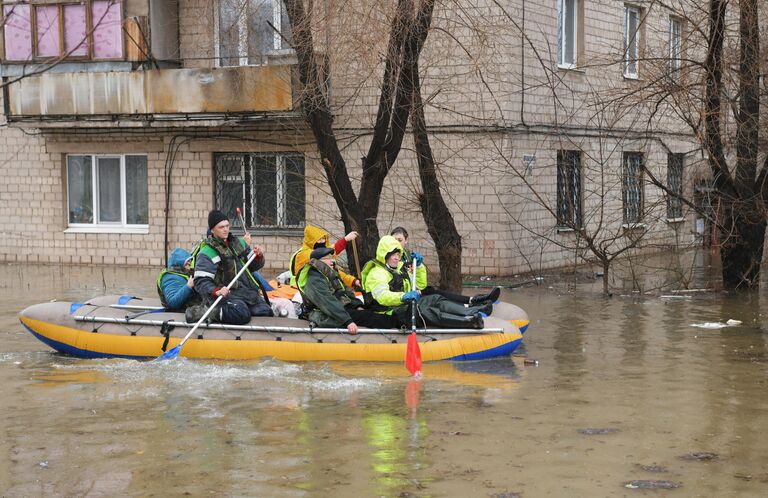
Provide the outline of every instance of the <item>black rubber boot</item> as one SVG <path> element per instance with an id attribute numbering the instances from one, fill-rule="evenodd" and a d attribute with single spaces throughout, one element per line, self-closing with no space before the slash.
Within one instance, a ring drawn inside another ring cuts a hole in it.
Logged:
<path id="1" fill-rule="evenodd" d="M 470 306 L 474 306 L 481 305 L 489 303 L 494 303 L 499 299 L 501 291 L 501 287 L 496 287 L 486 294 L 478 294 L 470 298 Z"/>
<path id="2" fill-rule="evenodd" d="M 482 313 L 489 317 L 493 311 L 493 304 L 490 302 L 486 302 L 485 304 L 479 305 L 471 305 L 467 310 L 469 314 L 473 314 Z"/>
<path id="3" fill-rule="evenodd" d="M 466 316 L 459 315 L 455 315 L 448 313 L 440 313 L 439 323 L 438 327 L 453 328 L 466 328 L 481 329 L 485 326 L 482 318 L 479 314 Z"/>

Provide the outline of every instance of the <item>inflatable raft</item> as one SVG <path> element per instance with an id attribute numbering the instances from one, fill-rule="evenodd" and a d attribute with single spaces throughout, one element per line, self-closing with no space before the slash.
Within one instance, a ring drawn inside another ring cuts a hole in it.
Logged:
<path id="1" fill-rule="evenodd" d="M 57 301 L 30 306 L 20 313 L 20 321 L 33 335 L 56 351 L 84 358 L 118 358 L 152 359 L 178 344 L 194 324 L 186 323 L 183 313 L 164 312 L 158 300 L 129 296 L 104 296 L 81 303 Z M 348 360 L 403 362 L 409 331 L 360 328 L 358 334 L 350 335 L 345 328 L 312 328 L 306 320 L 285 318 L 253 317 L 248 325 L 202 324 L 181 350 L 181 356 L 192 358 L 242 360 L 270 357 L 286 361 Z M 522 341 L 522 334 L 511 320 L 491 316 L 485 319 L 485 329 L 421 329 L 417 331 L 423 361 L 450 360 L 476 360 L 510 355 Z M 518 322 L 527 326 L 527 317 L 521 309 Z"/>

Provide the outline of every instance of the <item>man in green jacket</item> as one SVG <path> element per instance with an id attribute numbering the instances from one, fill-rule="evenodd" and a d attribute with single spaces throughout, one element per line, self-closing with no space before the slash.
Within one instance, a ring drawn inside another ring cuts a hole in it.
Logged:
<path id="1" fill-rule="evenodd" d="M 297 277 L 297 284 L 304 300 L 304 304 L 309 313 L 309 320 L 321 327 L 346 327 L 350 334 L 356 334 L 359 326 L 384 329 L 399 328 L 400 324 L 394 316 L 390 315 L 379 314 L 364 308 L 362 303 L 349 288 L 345 286 L 335 267 L 334 247 L 322 247 L 312 251 L 310 255 L 310 261 L 302 267 Z"/>

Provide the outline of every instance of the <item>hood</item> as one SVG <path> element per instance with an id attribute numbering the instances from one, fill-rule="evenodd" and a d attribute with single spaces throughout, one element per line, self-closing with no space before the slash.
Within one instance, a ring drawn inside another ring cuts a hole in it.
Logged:
<path id="1" fill-rule="evenodd" d="M 191 257 L 191 254 L 187 251 L 181 248 L 175 248 L 169 256 L 168 261 L 168 267 L 183 267 L 183 266 L 187 259 Z"/>
<path id="2" fill-rule="evenodd" d="M 330 234 L 322 228 L 310 225 L 307 225 L 304 230 L 304 234 L 303 245 L 304 248 L 313 249 L 316 242 L 320 239 L 324 237 L 325 239 L 325 247 L 331 247 L 330 240 Z"/>
<path id="3" fill-rule="evenodd" d="M 399 249 L 402 254 L 402 248 L 399 242 L 393 237 L 389 235 L 384 235 L 380 240 L 377 247 L 376 255 L 376 259 L 381 263 L 386 264 L 386 255 L 395 249 Z"/>

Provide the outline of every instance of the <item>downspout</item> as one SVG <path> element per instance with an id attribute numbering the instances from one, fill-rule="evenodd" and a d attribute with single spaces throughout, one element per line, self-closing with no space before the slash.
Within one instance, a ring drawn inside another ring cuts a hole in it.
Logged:
<path id="1" fill-rule="evenodd" d="M 525 92 L 526 88 L 525 81 L 525 49 L 526 45 L 525 30 L 525 22 L 526 0 L 522 0 L 521 25 L 521 65 L 520 63 L 521 71 L 521 88 L 520 111 L 520 121 L 522 125 L 526 127 L 528 126 L 525 121 L 524 111 L 525 105 Z"/>

